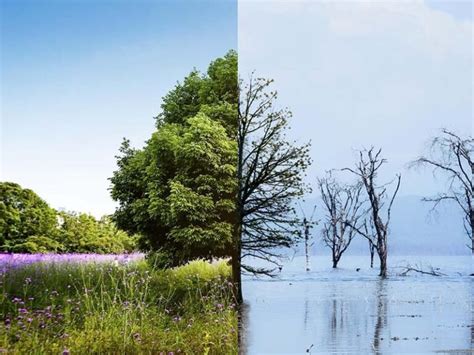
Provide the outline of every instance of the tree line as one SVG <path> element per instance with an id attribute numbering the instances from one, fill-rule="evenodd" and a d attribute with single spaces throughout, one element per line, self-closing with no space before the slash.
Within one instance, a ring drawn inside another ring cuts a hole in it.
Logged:
<path id="1" fill-rule="evenodd" d="M 43 253 L 50 252 L 99 253 L 104 254 L 129 252 L 136 249 L 136 237 L 118 229 L 110 217 L 105 216 L 99 220 L 89 214 L 62 211 L 58 211 L 52 208 L 32 190 L 23 188 L 18 184 L 10 182 L 0 182 L 0 250 L 6 252 Z"/>

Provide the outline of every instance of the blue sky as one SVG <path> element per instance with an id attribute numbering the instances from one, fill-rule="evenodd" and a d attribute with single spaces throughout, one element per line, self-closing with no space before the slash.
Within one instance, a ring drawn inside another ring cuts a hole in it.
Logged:
<path id="1" fill-rule="evenodd" d="M 465 136 L 473 134 L 473 44 L 472 1 L 407 0 L 403 1 L 265 1 L 241 0 L 239 5 L 239 74 L 244 77 L 254 69 L 258 75 L 274 78 L 281 106 L 289 106 L 294 115 L 291 121 L 292 137 L 302 141 L 312 140 L 311 155 L 314 161 L 308 173 L 308 182 L 313 183 L 328 170 L 353 166 L 359 149 L 372 146 L 381 147 L 388 162 L 380 176 L 381 182 L 391 181 L 397 172 L 402 174 L 401 195 L 430 195 L 442 189 L 443 179 L 434 179 L 430 171 L 407 170 L 407 163 L 426 151 L 427 141 L 445 127 Z"/>
<path id="2" fill-rule="evenodd" d="M 154 130 L 154 117 L 159 113 L 161 97 L 195 67 L 204 71 L 210 61 L 237 47 L 237 5 L 235 1 L 218 0 L 158 1 L 102 1 L 98 0 L 64 1 L 6 1 L 1 2 L 2 25 L 1 130 L 1 156 L 0 179 L 16 182 L 35 191 L 54 207 L 93 213 L 98 216 L 113 212 L 115 205 L 109 196 L 107 179 L 115 168 L 115 157 L 123 136 L 129 138 L 134 146 L 141 146 Z"/>
<path id="3" fill-rule="evenodd" d="M 429 194 L 440 187 L 429 173 L 406 171 L 406 163 L 422 152 L 428 139 L 442 127 L 472 134 L 472 1 L 411 0 L 407 1 L 305 1 L 239 0 L 193 0 L 148 1 L 52 0 L 2 0 L 1 5 L 2 25 L 1 82 L 1 152 L 0 179 L 17 182 L 36 191 L 53 206 L 101 214 L 113 212 L 115 206 L 108 193 L 108 179 L 115 168 L 115 155 L 123 137 L 129 137 L 135 146 L 140 146 L 151 134 L 162 96 L 194 67 L 204 70 L 209 62 L 232 48 L 239 50 L 239 70 L 242 77 L 254 69 L 261 75 L 275 78 L 281 104 L 290 107 L 295 114 L 292 124 L 294 138 L 313 141 L 312 155 L 314 162 L 308 177 L 311 183 L 327 169 L 351 165 L 354 159 L 354 150 L 371 144 L 382 147 L 389 161 L 384 178 L 389 179 L 397 172 L 404 174 L 401 193 L 409 195 Z"/>

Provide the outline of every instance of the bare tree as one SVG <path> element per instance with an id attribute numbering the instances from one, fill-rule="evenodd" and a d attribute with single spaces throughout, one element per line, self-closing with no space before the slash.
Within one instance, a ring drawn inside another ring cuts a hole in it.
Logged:
<path id="1" fill-rule="evenodd" d="M 471 241 L 469 247 L 474 255 L 474 200 L 473 196 L 474 190 L 473 178 L 474 172 L 474 139 L 470 136 L 463 138 L 448 130 L 442 129 L 441 135 L 431 140 L 430 145 L 431 149 L 427 156 L 421 156 L 409 165 L 413 167 L 428 166 L 433 167 L 433 174 L 442 173 L 447 179 L 446 191 L 432 197 L 423 198 L 424 201 L 433 202 L 433 210 L 437 209 L 440 203 L 447 201 L 454 201 L 461 209 L 464 215 L 463 224 L 467 235 Z"/>
<path id="2" fill-rule="evenodd" d="M 311 215 L 308 219 L 301 205 L 299 205 L 303 219 L 303 232 L 304 236 L 305 252 L 305 259 L 306 263 L 305 265 L 306 271 L 310 271 L 310 249 L 313 244 L 310 241 L 310 230 L 317 222 L 313 220 L 314 214 L 316 210 L 316 204 L 313 208 L 312 214 Z"/>
<path id="3" fill-rule="evenodd" d="M 360 228 L 360 223 L 363 218 L 364 212 L 362 209 L 363 202 L 360 198 L 362 188 L 362 184 L 358 183 L 354 185 L 340 185 L 332 176 L 330 172 L 326 177 L 318 179 L 318 186 L 326 213 L 325 219 L 322 230 L 322 238 L 325 245 L 331 249 L 332 255 L 332 267 L 336 268 L 341 257 L 357 234 L 356 229 Z"/>
<path id="4" fill-rule="evenodd" d="M 366 235 L 371 235 L 371 237 L 367 238 L 370 256 L 370 267 L 373 268 L 375 251 L 376 248 L 373 242 L 374 239 L 375 241 L 374 234 L 374 227 L 372 222 L 371 224 L 371 219 L 369 218 L 364 221 L 364 230 Z M 367 225 L 368 223 L 370 226 L 370 233 Z"/>
<path id="5" fill-rule="evenodd" d="M 376 249 L 376 244 L 375 246 L 374 242 L 376 239 L 376 237 L 372 220 L 369 215 L 369 218 L 365 218 L 363 226 L 364 228 L 364 234 L 371 237 L 367 238 L 366 239 L 368 243 L 368 246 L 370 258 L 370 268 L 374 268 L 374 260 Z"/>
<path id="6" fill-rule="evenodd" d="M 372 242 L 377 252 L 380 262 L 380 277 L 386 277 L 387 273 L 387 244 L 392 206 L 399 189 L 401 181 L 401 175 L 397 175 L 394 181 L 383 185 L 377 185 L 378 172 L 382 165 L 386 163 L 386 159 L 381 157 L 381 149 L 375 152 L 373 147 L 368 150 L 361 150 L 359 153 L 359 161 L 354 168 L 347 168 L 343 169 L 355 174 L 359 178 L 365 189 L 369 203 L 369 208 L 368 212 L 370 221 L 373 225 L 374 233 L 367 234 L 365 231 L 350 223 L 348 224 L 360 234 Z M 389 197 L 387 189 L 393 182 L 395 183 L 395 188 L 392 194 L 387 207 L 384 206 Z M 385 220 L 382 216 L 386 212 Z"/>
<path id="7" fill-rule="evenodd" d="M 294 201 L 302 196 L 308 190 L 307 185 L 303 183 L 304 172 L 310 163 L 308 152 L 309 144 L 299 146 L 294 142 L 289 142 L 285 135 L 291 113 L 288 109 L 275 109 L 277 93 L 269 89 L 273 81 L 252 76 L 247 84 L 241 86 L 238 110 L 238 157 L 237 176 L 238 180 L 237 209 L 234 237 L 235 248 L 232 260 L 236 298 L 238 302 L 242 301 L 241 271 L 257 274 L 273 275 L 275 268 L 257 267 L 242 263 L 242 259 L 248 257 L 256 258 L 278 266 L 281 248 L 292 246 L 302 234 L 299 229 L 301 224 L 294 208 Z"/>
<path id="8" fill-rule="evenodd" d="M 370 261 L 370 268 L 373 268 L 374 264 L 375 247 L 373 243 L 369 240 L 369 245 Z"/>

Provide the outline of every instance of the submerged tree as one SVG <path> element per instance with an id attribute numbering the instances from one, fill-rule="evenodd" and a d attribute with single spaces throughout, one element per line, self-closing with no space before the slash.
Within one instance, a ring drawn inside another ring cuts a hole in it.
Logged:
<path id="1" fill-rule="evenodd" d="M 326 214 L 322 230 L 322 238 L 325 245 L 331 249 L 332 255 L 332 267 L 336 268 L 343 254 L 348 248 L 354 238 L 357 234 L 356 230 L 361 228 L 361 223 L 364 217 L 363 202 L 360 197 L 363 185 L 360 183 L 353 185 L 341 185 L 329 173 L 326 177 L 318 179 L 318 187 L 321 194 L 324 209 L 326 210 Z"/>
<path id="2" fill-rule="evenodd" d="M 309 144 L 297 145 L 293 142 L 289 142 L 285 136 L 291 114 L 287 109 L 277 109 L 274 104 L 278 94 L 270 89 L 273 80 L 251 77 L 246 85 L 241 84 L 240 99 L 238 110 L 238 124 L 237 141 L 238 149 L 237 170 L 238 184 L 236 221 L 234 235 L 233 273 L 235 280 L 237 300 L 242 300 L 241 279 L 241 270 L 255 274 L 264 274 L 271 275 L 275 269 L 270 267 L 256 267 L 242 262 L 242 258 L 253 257 L 278 266 L 278 258 L 281 254 L 281 248 L 287 248 L 294 244 L 300 236 L 300 224 L 294 206 L 294 201 L 303 195 L 307 188 L 302 179 L 305 170 L 311 162 L 308 154 Z"/>
<path id="3" fill-rule="evenodd" d="M 347 168 L 343 169 L 352 173 L 358 177 L 365 190 L 369 204 L 369 212 L 370 223 L 373 225 L 374 233 L 368 233 L 357 226 L 350 223 L 347 224 L 355 229 L 361 235 L 368 239 L 374 245 L 379 257 L 380 265 L 380 277 L 386 277 L 387 273 L 387 246 L 392 207 L 400 186 L 401 180 L 401 175 L 397 175 L 394 181 L 395 187 L 390 198 L 386 189 L 392 184 L 390 183 L 380 185 L 376 184 L 379 170 L 387 160 L 381 157 L 381 149 L 375 152 L 373 148 L 359 152 L 359 161 L 354 168 Z M 388 206 L 385 206 L 387 200 L 389 201 Z M 385 219 L 382 217 L 386 213 Z"/>
<path id="4" fill-rule="evenodd" d="M 469 248 L 474 252 L 474 184 L 473 180 L 474 172 L 474 140 L 471 136 L 463 137 L 457 135 L 451 131 L 443 129 L 440 136 L 434 138 L 431 142 L 431 148 L 429 155 L 420 157 L 410 164 L 412 167 L 423 166 L 428 166 L 432 168 L 434 174 L 440 173 L 446 177 L 446 190 L 435 196 L 423 198 L 423 201 L 432 202 L 435 210 L 441 202 L 454 201 L 463 212 L 463 224 L 467 235 L 470 240 Z"/>
<path id="5" fill-rule="evenodd" d="M 311 239 L 310 232 L 311 228 L 318 223 L 313 220 L 314 214 L 316 210 L 316 204 L 313 208 L 313 210 L 310 217 L 308 218 L 307 219 L 306 214 L 300 204 L 301 215 L 302 213 L 303 219 L 302 223 L 303 229 L 304 242 L 305 254 L 305 267 L 306 271 L 310 271 L 310 250 L 313 244 L 310 240 Z"/>
<path id="6" fill-rule="evenodd" d="M 370 268 L 373 268 L 374 265 L 375 247 L 373 240 L 375 240 L 373 223 L 371 223 L 371 219 L 369 218 L 364 221 L 364 230 L 366 235 L 371 235 L 371 237 L 367 238 L 369 251 L 370 257 Z M 370 226 L 370 233 L 367 225 L 368 223 Z"/>

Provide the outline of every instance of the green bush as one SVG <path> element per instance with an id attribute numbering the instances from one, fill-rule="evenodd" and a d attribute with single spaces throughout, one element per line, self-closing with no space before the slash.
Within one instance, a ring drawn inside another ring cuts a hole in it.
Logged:
<path id="1" fill-rule="evenodd" d="M 58 231 L 59 239 L 64 246 L 64 250 L 70 252 L 89 253 L 91 252 L 104 254 L 109 253 L 116 253 L 129 252 L 135 250 L 137 242 L 135 236 L 129 236 L 126 232 L 119 230 L 108 216 L 97 221 L 92 215 L 82 213 L 66 212 L 58 212 L 59 222 Z"/>
<path id="2" fill-rule="evenodd" d="M 154 269 L 163 269 L 171 267 L 173 264 L 173 257 L 171 253 L 161 249 L 161 250 L 149 252 L 146 256 L 146 260 L 149 266 Z"/>
<path id="3" fill-rule="evenodd" d="M 20 244 L 15 245 L 10 249 L 14 252 L 21 253 L 40 253 L 59 252 L 64 251 L 64 245 L 55 240 L 45 236 L 29 236 L 25 242 Z"/>

